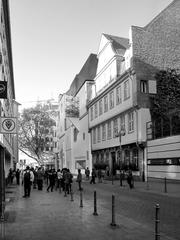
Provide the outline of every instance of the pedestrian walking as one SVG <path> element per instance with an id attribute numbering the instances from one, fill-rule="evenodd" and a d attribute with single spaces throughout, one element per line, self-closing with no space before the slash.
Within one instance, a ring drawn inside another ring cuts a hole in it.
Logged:
<path id="1" fill-rule="evenodd" d="M 90 184 L 93 184 L 91 183 L 95 184 L 96 183 L 95 180 L 96 176 L 96 172 L 94 168 L 93 167 L 91 175 L 91 179 Z"/>
<path id="2" fill-rule="evenodd" d="M 70 178 L 71 178 L 69 169 L 67 169 L 65 170 L 64 179 L 65 188 L 64 192 L 65 190 L 65 196 L 67 192 L 68 195 L 70 192 Z"/>
<path id="3" fill-rule="evenodd" d="M 47 191 L 48 193 L 50 188 L 52 193 L 53 191 L 53 190 L 55 183 L 56 174 L 55 169 L 51 169 L 51 171 L 50 169 L 48 173 L 49 181 L 49 185 L 47 189 Z"/>
<path id="4" fill-rule="evenodd" d="M 18 186 L 20 183 L 20 170 L 18 168 L 16 171 L 16 182 Z"/>
<path id="5" fill-rule="evenodd" d="M 122 170 L 120 170 L 120 186 L 123 186 L 124 175 L 124 171 Z"/>
<path id="6" fill-rule="evenodd" d="M 131 190 L 134 186 L 134 183 L 133 178 L 132 171 L 129 169 L 127 176 L 127 182 Z"/>
<path id="7" fill-rule="evenodd" d="M 90 172 L 89 168 L 87 167 L 85 170 L 86 180 L 89 180 Z"/>
<path id="8" fill-rule="evenodd" d="M 34 175 L 32 171 L 30 170 L 29 166 L 27 166 L 24 172 L 23 177 L 24 190 L 24 194 L 23 197 L 26 198 L 26 197 L 30 197 L 31 187 L 32 183 L 34 180 Z"/>
<path id="9" fill-rule="evenodd" d="M 43 188 L 43 179 L 44 175 L 43 177 L 43 172 L 40 166 L 37 171 L 37 177 L 36 175 L 37 179 L 37 182 L 38 190 L 42 190 Z"/>
<path id="10" fill-rule="evenodd" d="M 57 171 L 57 188 L 59 188 L 59 192 L 61 192 L 62 184 L 63 174 L 61 170 L 59 168 Z"/>
<path id="11" fill-rule="evenodd" d="M 82 187 L 82 178 L 81 169 L 78 169 L 78 173 L 76 181 L 78 184 L 79 191 L 83 190 Z"/>
<path id="12" fill-rule="evenodd" d="M 98 182 L 101 183 L 102 183 L 102 170 L 100 169 L 99 168 L 97 174 L 98 178 Z"/>

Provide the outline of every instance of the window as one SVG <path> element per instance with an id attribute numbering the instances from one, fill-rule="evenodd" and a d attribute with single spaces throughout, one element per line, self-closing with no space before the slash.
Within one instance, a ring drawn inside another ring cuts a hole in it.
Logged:
<path id="1" fill-rule="evenodd" d="M 97 131 L 98 131 L 97 136 L 98 134 L 97 138 L 97 141 L 100 142 L 101 140 L 101 135 L 100 126 L 98 126 Z"/>
<path id="2" fill-rule="evenodd" d="M 140 92 L 145 93 L 149 92 L 148 91 L 148 88 L 147 81 L 145 80 L 141 80 L 140 83 Z"/>
<path id="3" fill-rule="evenodd" d="M 77 140 L 78 131 L 75 127 L 74 129 L 74 142 L 78 141 Z"/>
<path id="4" fill-rule="evenodd" d="M 95 118 L 97 118 L 98 114 L 97 106 L 97 102 L 95 105 Z"/>
<path id="5" fill-rule="evenodd" d="M 104 112 L 107 112 L 108 110 L 108 98 L 107 94 L 104 98 Z"/>
<path id="6" fill-rule="evenodd" d="M 118 122 L 117 118 L 113 120 L 113 136 L 114 138 L 117 137 L 118 131 Z"/>
<path id="7" fill-rule="evenodd" d="M 111 110 L 114 106 L 114 92 L 112 92 L 114 91 L 110 92 L 110 100 L 109 98 L 110 102 L 109 103 L 111 104 L 109 105 Z"/>
<path id="8" fill-rule="evenodd" d="M 121 86 L 118 86 L 116 89 L 116 105 L 118 105 L 118 104 L 122 103 L 121 94 Z"/>
<path id="9" fill-rule="evenodd" d="M 102 140 L 106 140 L 106 124 L 103 124 L 102 127 Z"/>
<path id="10" fill-rule="evenodd" d="M 128 131 L 130 132 L 134 131 L 134 112 L 132 112 L 128 114 Z"/>
<path id="11" fill-rule="evenodd" d="M 93 144 L 97 143 L 96 142 L 96 128 L 94 128 L 93 131 Z"/>
<path id="12" fill-rule="evenodd" d="M 102 99 L 99 101 L 99 115 L 102 115 L 103 112 Z"/>
<path id="13" fill-rule="evenodd" d="M 83 140 L 85 140 L 85 133 L 83 133 Z"/>
<path id="14" fill-rule="evenodd" d="M 128 99 L 130 96 L 129 82 L 129 80 L 126 80 L 124 83 L 124 100 Z"/>
<path id="15" fill-rule="evenodd" d="M 120 130 L 124 129 L 125 131 L 125 116 L 123 114 L 120 118 Z"/>
<path id="16" fill-rule="evenodd" d="M 93 119 L 93 107 L 90 108 L 91 122 Z"/>
<path id="17" fill-rule="evenodd" d="M 132 152 L 132 170 L 138 170 L 138 149 L 136 148 L 134 148 Z"/>
<path id="18" fill-rule="evenodd" d="M 107 137 L 109 140 L 112 136 L 111 133 L 112 135 L 111 131 L 112 133 L 111 128 L 111 121 L 109 121 L 108 124 L 108 131 L 107 135 L 108 133 Z"/>

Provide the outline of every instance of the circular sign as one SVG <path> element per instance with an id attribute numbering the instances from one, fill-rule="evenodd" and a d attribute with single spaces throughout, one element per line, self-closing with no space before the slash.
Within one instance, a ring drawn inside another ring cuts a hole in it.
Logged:
<path id="1" fill-rule="evenodd" d="M 1 84 L 0 85 L 0 93 L 3 93 L 6 89 L 5 85 Z"/>
<path id="2" fill-rule="evenodd" d="M 15 128 L 15 121 L 14 123 L 13 119 L 5 119 L 2 123 L 2 127 L 5 131 L 9 131 L 10 132 L 14 130 Z"/>

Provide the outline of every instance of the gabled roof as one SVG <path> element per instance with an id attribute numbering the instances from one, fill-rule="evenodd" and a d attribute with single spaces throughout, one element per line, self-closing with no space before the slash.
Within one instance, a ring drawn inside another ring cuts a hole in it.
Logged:
<path id="1" fill-rule="evenodd" d="M 158 20 L 164 13 L 165 12 L 172 6 L 178 2 L 180 1 L 180 0 L 174 0 L 165 8 L 157 15 L 143 28 L 146 29 Z"/>
<path id="2" fill-rule="evenodd" d="M 90 54 L 87 60 L 80 71 L 79 74 L 76 75 L 69 89 L 66 93 L 68 95 L 70 95 L 75 96 L 86 80 L 87 81 L 93 81 L 96 74 L 98 60 L 97 59 L 97 55 L 95 54 Z"/>
<path id="3" fill-rule="evenodd" d="M 129 40 L 128 38 L 124 38 L 120 37 L 107 34 L 104 34 L 103 32 L 103 34 L 106 38 L 112 42 L 112 45 L 115 51 L 115 52 L 119 53 L 123 53 L 128 47 L 129 49 Z M 122 50 L 124 51 L 121 51 Z"/>

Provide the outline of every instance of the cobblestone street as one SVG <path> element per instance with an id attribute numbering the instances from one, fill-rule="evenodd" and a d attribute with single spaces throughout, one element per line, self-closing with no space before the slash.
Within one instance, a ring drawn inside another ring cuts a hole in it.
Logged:
<path id="1" fill-rule="evenodd" d="M 157 183 L 159 187 L 159 191 L 156 186 L 156 191 L 146 190 L 146 183 L 135 182 L 135 188 L 130 190 L 126 184 L 120 188 L 117 180 L 113 184 L 109 181 L 92 185 L 84 181 L 83 184 L 83 207 L 80 207 L 80 195 L 76 183 L 73 184 L 74 194 L 72 202 L 71 196 L 64 197 L 64 193 L 59 193 L 58 191 L 50 192 L 46 192 L 46 184 L 42 192 L 33 188 L 30 198 L 22 199 L 23 191 L 22 186 L 16 188 L 14 184 L 7 189 L 8 193 L 6 197 L 7 204 L 6 209 L 7 222 L 4 223 L 4 239 L 9 240 L 29 240 L 70 239 L 74 240 L 83 239 L 107 239 L 138 240 L 145 239 L 150 240 L 155 239 L 154 235 L 155 215 L 155 204 L 160 203 L 160 227 L 161 239 L 166 240 L 178 240 L 180 233 L 179 225 L 180 209 L 180 194 L 176 190 L 176 194 L 160 192 L 162 186 Z M 111 195 L 115 193 L 115 219 L 117 227 L 113 229 L 110 225 L 112 221 L 111 206 Z M 97 193 L 97 210 L 98 216 L 93 215 L 94 208 L 93 203 L 93 195 L 95 188 Z M 176 184 L 168 187 L 179 189 L 179 185 Z M 1 234 L 3 231 L 1 228 Z"/>

